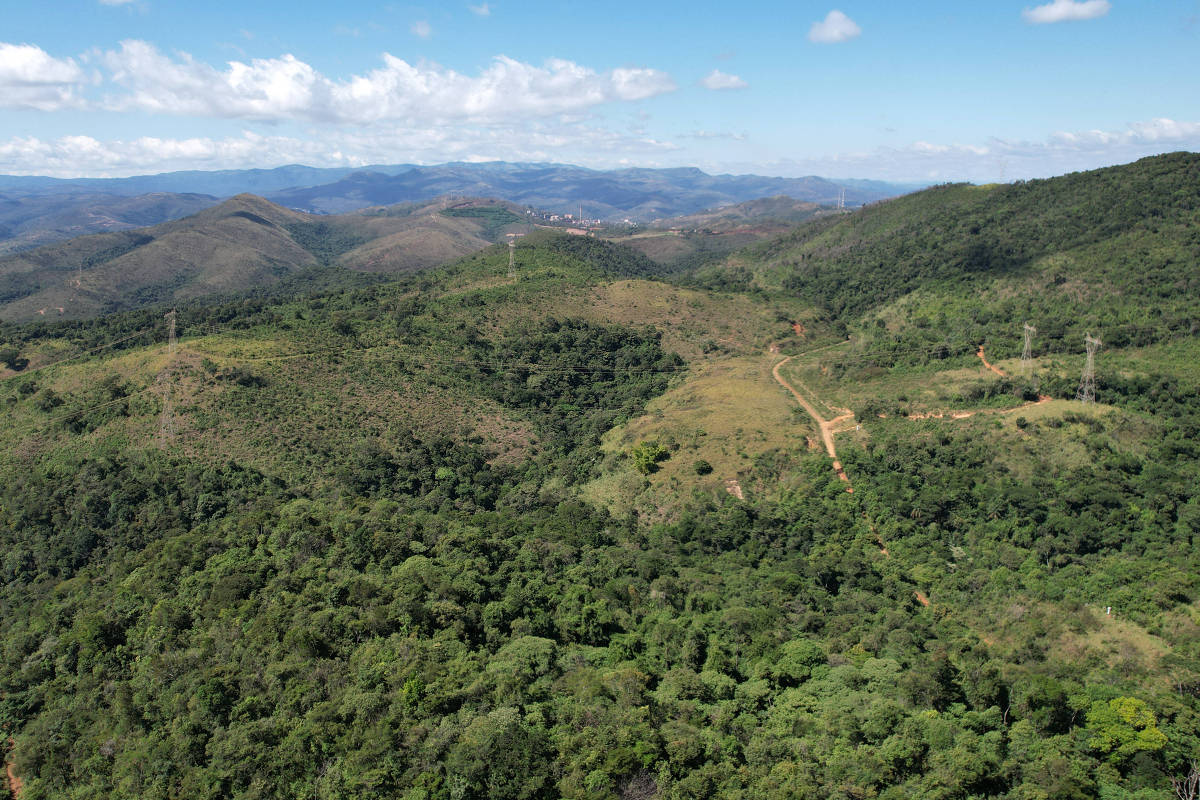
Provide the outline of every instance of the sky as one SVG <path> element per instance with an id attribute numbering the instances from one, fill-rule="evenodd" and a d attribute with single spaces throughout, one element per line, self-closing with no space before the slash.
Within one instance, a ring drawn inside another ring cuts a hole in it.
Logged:
<path id="1" fill-rule="evenodd" d="M 1200 0 L 961 0 L 794 2 L 627 2 L 581 3 L 490 0 L 430 3 L 184 0 L 56 0 L 53 7 L 15 0 L 0 23 L 0 174 L 108 177 L 191 169 L 266 168 L 295 163 L 320 166 L 488 161 L 559 162 L 596 168 L 695 166 L 708 172 L 877 179 L 900 182 L 1001 181 L 1042 177 L 1131 161 L 1155 153 L 1200 149 Z"/>

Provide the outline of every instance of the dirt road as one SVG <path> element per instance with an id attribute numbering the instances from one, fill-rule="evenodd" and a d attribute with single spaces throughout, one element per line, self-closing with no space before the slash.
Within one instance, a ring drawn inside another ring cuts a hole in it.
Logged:
<path id="1" fill-rule="evenodd" d="M 772 373 L 777 382 L 790 392 L 801 406 L 818 425 L 827 453 L 833 461 L 833 467 L 839 478 L 849 484 L 849 480 L 837 456 L 834 438 L 834 424 L 854 418 L 852 413 L 847 413 L 828 421 L 824 419 L 813 405 L 795 388 L 782 377 L 781 368 L 795 357 L 790 356 L 775 364 Z M 847 492 L 853 492 L 853 488 L 848 485 Z"/>
<path id="2" fill-rule="evenodd" d="M 980 345 L 976 354 L 977 356 L 982 362 L 985 368 L 991 371 L 1001 377 L 1008 377 L 1007 373 L 998 368 L 987 361 L 984 354 L 984 349 L 982 345 Z"/>
<path id="3" fill-rule="evenodd" d="M 13 800 L 19 800 L 22 789 L 22 781 L 16 773 L 12 760 L 8 757 L 10 753 L 6 752 L 5 765 L 8 791 Z M 7 750 L 10 751 L 15 745 L 15 741 L 10 737 L 8 741 L 8 746 Z"/>

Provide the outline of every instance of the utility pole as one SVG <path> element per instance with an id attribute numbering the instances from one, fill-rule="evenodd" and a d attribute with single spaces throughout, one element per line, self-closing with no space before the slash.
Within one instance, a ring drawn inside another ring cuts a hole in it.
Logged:
<path id="1" fill-rule="evenodd" d="M 1079 388 L 1077 392 L 1076 399 L 1085 404 L 1095 403 L 1095 354 L 1097 349 L 1102 346 L 1102 342 L 1088 333 L 1085 337 L 1086 353 L 1086 361 Z"/>
<path id="2" fill-rule="evenodd" d="M 1032 369 L 1031 345 L 1033 336 L 1038 330 L 1027 322 L 1024 325 L 1024 344 L 1021 359 L 1021 369 L 1023 374 L 1028 378 Z"/>

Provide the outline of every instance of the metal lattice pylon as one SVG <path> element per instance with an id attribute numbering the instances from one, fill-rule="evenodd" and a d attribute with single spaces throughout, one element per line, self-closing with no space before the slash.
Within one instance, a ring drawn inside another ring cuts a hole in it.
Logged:
<path id="1" fill-rule="evenodd" d="M 1028 377 L 1032 370 L 1032 360 L 1031 349 L 1033 336 L 1038 331 L 1035 327 L 1025 322 L 1024 327 L 1024 342 L 1020 365 L 1023 374 Z"/>
<path id="2" fill-rule="evenodd" d="M 1098 348 L 1102 346 L 1102 342 L 1089 334 L 1085 335 L 1086 357 L 1085 367 L 1081 378 L 1081 382 L 1077 392 L 1076 399 L 1085 404 L 1094 403 L 1096 394 L 1095 381 L 1095 354 Z"/>

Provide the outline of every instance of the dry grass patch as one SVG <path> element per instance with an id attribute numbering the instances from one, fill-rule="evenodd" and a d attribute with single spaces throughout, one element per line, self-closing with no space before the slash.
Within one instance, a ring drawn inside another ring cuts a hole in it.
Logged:
<path id="1" fill-rule="evenodd" d="M 593 321 L 631 325 L 653 325 L 663 331 L 663 346 L 691 361 L 709 354 L 726 354 L 747 355 L 765 350 L 771 342 L 792 337 L 791 321 L 799 319 L 807 322 L 812 314 L 801 305 L 784 301 L 774 302 L 769 306 L 742 295 L 718 295 L 708 292 L 685 289 L 659 282 L 643 280 L 620 280 L 608 284 L 573 291 L 560 299 L 552 312 L 564 316 L 579 316 Z"/>
<path id="2" fill-rule="evenodd" d="M 601 447 L 605 455 L 602 477 L 584 486 L 584 496 L 621 514 L 635 508 L 652 517 L 668 517 L 682 499 L 698 490 L 720 496 L 726 493 L 726 481 L 737 480 L 746 497 L 776 493 L 780 487 L 760 485 L 748 478 L 756 458 L 771 451 L 802 449 L 806 436 L 818 436 L 812 422 L 774 380 L 771 371 L 773 360 L 767 355 L 718 360 L 698 366 L 685 380 L 651 403 L 646 414 L 606 433 Z M 660 463 L 658 471 L 646 476 L 639 475 L 627 454 L 634 445 L 654 440 L 671 450 L 670 458 Z M 698 474 L 696 464 L 701 460 L 712 466 L 711 474 Z"/>

